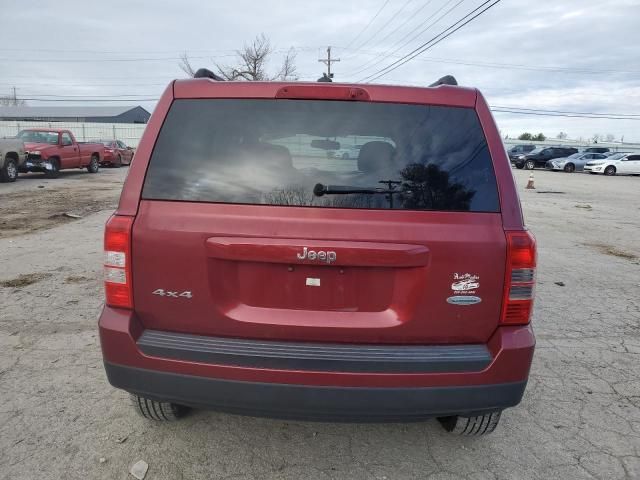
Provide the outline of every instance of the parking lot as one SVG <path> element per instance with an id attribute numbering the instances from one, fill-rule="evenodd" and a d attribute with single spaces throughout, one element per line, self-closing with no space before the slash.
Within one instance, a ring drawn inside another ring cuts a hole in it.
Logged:
<path id="1" fill-rule="evenodd" d="M 103 371 L 96 323 L 102 303 L 102 226 L 115 205 L 127 168 L 102 170 L 96 176 L 81 172 L 63 172 L 58 180 L 47 180 L 36 174 L 20 178 L 15 184 L 0 184 L 0 454 L 0 479 L 130 478 L 129 467 L 140 459 L 150 464 L 146 479 L 332 479 L 456 479 L 640 478 L 640 196 L 640 178 L 534 171 L 536 190 L 524 190 L 530 171 L 514 170 L 528 225 L 539 240 L 539 269 L 534 323 L 538 341 L 530 382 L 522 404 L 506 412 L 496 433 L 484 438 L 463 438 L 447 435 L 435 421 L 406 424 L 342 424 L 280 421 L 198 411 L 175 424 L 154 424 L 137 417 L 125 393 L 109 387 Z"/>

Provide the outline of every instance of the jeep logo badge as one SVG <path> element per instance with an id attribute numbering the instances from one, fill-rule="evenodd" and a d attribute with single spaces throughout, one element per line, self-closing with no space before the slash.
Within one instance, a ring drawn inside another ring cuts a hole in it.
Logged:
<path id="1" fill-rule="evenodd" d="M 335 251 L 319 251 L 309 250 L 308 247 L 303 247 L 302 253 L 297 253 L 297 258 L 300 260 L 307 260 L 323 262 L 329 264 L 335 262 L 337 258 L 337 255 Z"/>

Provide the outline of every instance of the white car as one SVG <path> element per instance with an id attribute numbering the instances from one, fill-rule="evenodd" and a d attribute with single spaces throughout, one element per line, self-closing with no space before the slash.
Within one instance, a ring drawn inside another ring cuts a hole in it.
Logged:
<path id="1" fill-rule="evenodd" d="M 584 167 L 584 171 L 593 174 L 601 173 L 609 176 L 618 174 L 621 175 L 640 175 L 640 154 L 634 153 L 615 153 L 603 160 L 596 160 L 588 162 Z"/>

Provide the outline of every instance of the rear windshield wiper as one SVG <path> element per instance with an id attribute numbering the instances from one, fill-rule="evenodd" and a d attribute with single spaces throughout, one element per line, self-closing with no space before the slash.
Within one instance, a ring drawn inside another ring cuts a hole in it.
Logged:
<path id="1" fill-rule="evenodd" d="M 401 189 L 374 187 L 361 187 L 341 185 L 324 185 L 319 183 L 314 186 L 313 194 L 319 197 L 326 195 L 358 194 L 395 194 L 404 192 L 407 190 Z M 391 183 L 386 181 L 380 183 Z"/>

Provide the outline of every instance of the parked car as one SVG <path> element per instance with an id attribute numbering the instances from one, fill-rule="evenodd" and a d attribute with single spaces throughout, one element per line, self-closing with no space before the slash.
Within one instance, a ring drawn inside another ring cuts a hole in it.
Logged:
<path id="1" fill-rule="evenodd" d="M 23 165 L 26 160 L 26 153 L 23 142 L 21 140 L 14 138 L 0 138 L 0 182 L 15 182 L 18 176 L 18 169 Z"/>
<path id="2" fill-rule="evenodd" d="M 519 404 L 526 386 L 535 344 L 531 323 L 536 259 L 535 239 L 524 226 L 518 196 L 501 138 L 485 98 L 474 89 L 445 85 L 423 88 L 412 87 L 261 82 L 226 82 L 197 78 L 174 81 L 164 92 L 143 135 L 116 210 L 104 228 L 106 302 L 99 319 L 100 340 L 109 383 L 131 393 L 135 409 L 148 419 L 174 420 L 193 407 L 277 417 L 354 420 L 402 420 L 438 417 L 447 430 L 467 436 L 493 432 L 503 410 Z M 352 171 L 324 156 L 310 157 L 282 146 L 307 141 L 309 148 L 333 149 L 326 137 L 351 139 L 363 143 Z"/>
<path id="3" fill-rule="evenodd" d="M 509 157 L 509 158 L 512 163 L 520 156 L 529 153 L 537 147 L 532 144 L 517 144 L 519 145 L 514 145 L 506 151 Z"/>
<path id="4" fill-rule="evenodd" d="M 560 158 L 548 161 L 545 167 L 549 170 L 564 171 L 568 173 L 571 173 L 575 171 L 583 171 L 585 165 L 592 160 L 598 160 L 607 158 L 606 154 L 598 153 L 583 153 L 579 152 L 564 158 Z"/>
<path id="5" fill-rule="evenodd" d="M 97 173 L 99 169 L 99 164 L 104 155 L 104 146 L 100 143 L 77 142 L 71 131 L 62 129 L 25 129 L 18 133 L 17 138 L 23 141 L 28 154 L 26 162 L 18 169 L 22 172 L 44 172 L 49 178 L 56 178 L 61 170 L 75 168 L 86 168 L 89 173 Z"/>
<path id="6" fill-rule="evenodd" d="M 525 155 L 521 155 L 515 162 L 515 166 L 519 169 L 524 168 L 530 170 L 536 168 L 542 168 L 546 166 L 547 161 L 557 158 L 567 157 L 579 151 L 575 148 L 571 147 L 539 147 Z"/>
<path id="7" fill-rule="evenodd" d="M 636 153 L 617 153 L 600 160 L 590 161 L 585 165 L 584 170 L 592 174 L 596 174 L 601 173 L 608 176 L 616 175 L 620 174 L 625 175 L 640 175 L 640 154 Z"/>
<path id="8" fill-rule="evenodd" d="M 119 140 L 96 140 L 96 142 L 104 144 L 104 156 L 101 161 L 101 165 L 108 166 L 119 167 L 123 165 L 130 165 L 132 161 L 134 153 L 133 148 L 128 146 Z"/>
<path id="9" fill-rule="evenodd" d="M 610 149 L 606 147 L 589 147 L 584 150 L 584 153 L 600 153 L 604 154 L 610 152 Z"/>
<path id="10" fill-rule="evenodd" d="M 354 159 L 358 158 L 359 150 L 359 146 L 344 146 L 339 149 L 335 150 L 328 150 L 327 153 L 329 158 L 340 158 L 345 160 Z"/>

